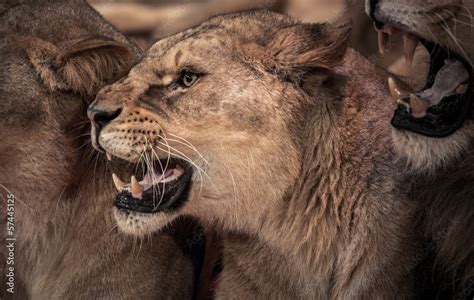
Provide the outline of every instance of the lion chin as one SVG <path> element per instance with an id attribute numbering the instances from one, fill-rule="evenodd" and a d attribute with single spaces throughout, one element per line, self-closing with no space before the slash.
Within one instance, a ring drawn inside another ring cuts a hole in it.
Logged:
<path id="1" fill-rule="evenodd" d="M 474 124 L 471 122 L 451 135 L 442 139 L 429 137 L 403 130 L 393 129 L 392 131 L 393 145 L 399 158 L 404 162 L 409 170 L 416 173 L 424 173 L 433 174 L 436 170 L 448 167 L 452 162 L 457 160 L 464 153 L 469 149 L 470 142 L 474 137 Z"/>
<path id="2" fill-rule="evenodd" d="M 150 214 L 124 210 L 119 208 L 114 208 L 113 211 L 115 219 L 117 223 L 118 228 L 125 234 L 139 237 L 145 237 L 150 235 L 155 232 L 160 230 L 172 222 L 177 216 L 177 214 L 163 212 L 159 213 Z"/>

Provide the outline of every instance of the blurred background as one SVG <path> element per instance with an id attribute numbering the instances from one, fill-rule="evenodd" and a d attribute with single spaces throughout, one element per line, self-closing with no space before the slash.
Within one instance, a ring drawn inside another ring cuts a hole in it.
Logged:
<path id="1" fill-rule="evenodd" d="M 402 46 L 401 37 L 392 37 L 384 55 L 379 55 L 377 36 L 371 20 L 365 13 L 364 9 L 365 1 L 361 0 L 89 0 L 92 6 L 102 14 L 106 19 L 140 45 L 145 50 L 159 39 L 199 24 L 213 16 L 219 14 L 257 8 L 265 8 L 282 13 L 286 13 L 302 21 L 309 22 L 332 22 L 341 18 L 351 18 L 353 22 L 353 32 L 351 40 L 351 46 L 375 63 L 406 79 L 413 86 L 417 86 L 417 81 L 424 82 L 423 74 L 418 71 L 424 68 L 418 64 L 429 64 L 429 57 L 423 47 L 417 48 L 416 59 L 418 65 L 408 66 L 405 62 L 402 53 Z M 349 1 L 353 2 L 350 7 L 346 7 Z"/>

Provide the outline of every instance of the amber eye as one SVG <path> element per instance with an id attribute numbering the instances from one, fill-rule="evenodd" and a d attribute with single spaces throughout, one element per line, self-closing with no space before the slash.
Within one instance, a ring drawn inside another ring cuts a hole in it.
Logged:
<path id="1" fill-rule="evenodd" d="M 196 83 L 199 78 L 199 75 L 193 72 L 188 70 L 184 70 L 181 75 L 181 80 L 183 85 L 188 88 L 192 86 Z"/>

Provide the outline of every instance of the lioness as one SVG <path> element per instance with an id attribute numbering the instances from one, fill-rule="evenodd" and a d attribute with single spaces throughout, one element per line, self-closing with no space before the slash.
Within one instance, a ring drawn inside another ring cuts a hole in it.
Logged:
<path id="1" fill-rule="evenodd" d="M 0 260 L 2 271 L 0 298 L 30 299 L 124 299 L 189 298 L 193 290 L 193 266 L 184 235 L 176 233 L 177 239 L 168 234 L 155 234 L 140 243 L 118 232 L 107 200 L 114 194 L 112 180 L 102 175 L 112 164 L 106 165 L 105 157 L 95 156 L 87 134 L 90 130 L 87 120 L 86 109 L 100 87 L 119 78 L 127 71 L 140 54 L 125 38 L 83 1 L 1 1 L 0 6 L 0 162 L 0 208 L 2 220 Z"/>
<path id="2" fill-rule="evenodd" d="M 350 27 L 299 23 L 284 15 L 258 10 L 217 17 L 197 27 L 162 40 L 155 44 L 125 78 L 103 89 L 87 112 L 94 125 L 92 130 L 93 144 L 110 155 L 131 162 L 145 164 L 145 173 L 132 176 L 130 182 L 113 174 L 118 191 L 115 201 L 115 215 L 119 228 L 130 234 L 143 236 L 161 228 L 180 215 L 194 215 L 204 222 L 217 223 L 224 230 L 237 233 L 225 240 L 223 269 L 215 292 L 219 298 L 269 297 L 275 299 L 294 297 L 325 299 L 371 299 L 408 298 L 412 293 L 412 256 L 414 244 L 411 206 L 400 192 L 391 160 L 389 133 L 390 108 L 379 100 L 390 98 L 383 91 L 382 73 L 353 51 L 345 52 Z"/>
<path id="3" fill-rule="evenodd" d="M 392 120 L 394 145 L 400 156 L 405 159 L 414 174 L 413 178 L 412 197 L 419 203 L 420 223 L 431 246 L 435 253 L 435 276 L 431 273 L 427 275 L 428 279 L 434 278 L 455 291 L 455 298 L 474 294 L 474 211 L 473 207 L 474 193 L 474 95 L 472 65 L 474 58 L 473 27 L 474 1 L 468 0 L 381 0 L 367 1 L 366 10 L 374 19 L 379 32 L 380 44 L 383 48 L 389 34 L 400 32 L 404 34 L 404 50 L 407 61 L 412 63 L 415 47 L 425 47 L 430 55 L 430 63 L 427 81 L 422 91 L 406 91 L 398 87 L 394 79 L 390 79 L 390 88 L 399 103 Z"/>

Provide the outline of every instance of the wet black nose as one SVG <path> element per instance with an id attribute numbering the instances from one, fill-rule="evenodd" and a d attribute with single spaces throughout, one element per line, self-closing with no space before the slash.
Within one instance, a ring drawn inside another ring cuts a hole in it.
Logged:
<path id="1" fill-rule="evenodd" d="M 371 11 L 375 9 L 376 6 L 379 1 L 380 0 L 368 0 L 370 7 L 370 9 Z"/>
<path id="2" fill-rule="evenodd" d="M 369 15 L 370 17 L 374 18 L 374 14 L 379 0 L 367 0 L 366 3 L 366 11 Z"/>
<path id="3" fill-rule="evenodd" d="M 374 20 L 374 26 L 379 30 L 383 28 L 384 24 L 378 21 L 375 17 L 376 9 L 377 11 L 377 6 L 380 1 L 378 0 L 366 0 L 366 11 L 370 17 Z"/>
<path id="4" fill-rule="evenodd" d="M 380 0 L 370 0 L 371 5 L 376 5 L 379 1 Z"/>
<path id="5" fill-rule="evenodd" d="M 110 122 L 119 116 L 122 110 L 122 109 L 111 110 L 107 110 L 99 108 L 96 106 L 90 106 L 87 112 L 88 117 L 96 128 L 98 132 Z"/>

